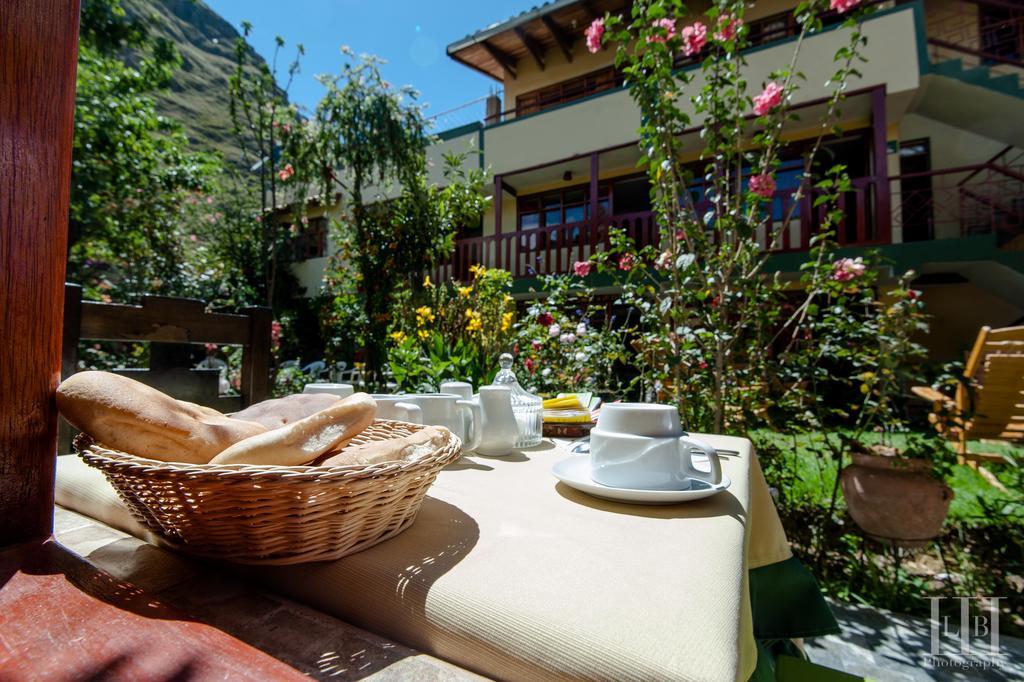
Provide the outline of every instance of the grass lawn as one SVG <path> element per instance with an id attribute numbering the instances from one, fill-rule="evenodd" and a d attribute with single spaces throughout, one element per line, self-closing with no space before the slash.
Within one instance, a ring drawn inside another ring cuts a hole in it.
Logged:
<path id="1" fill-rule="evenodd" d="M 920 549 L 896 551 L 864 537 L 847 513 L 841 491 L 837 495 L 834 513 L 829 513 L 838 467 L 830 457 L 816 455 L 814 443 L 822 440 L 822 433 L 787 436 L 762 429 L 753 433 L 768 484 L 776 489 L 776 506 L 795 552 L 815 574 L 826 594 L 839 599 L 877 606 L 905 613 L 928 616 L 929 596 L 993 596 L 1006 598 L 999 604 L 1005 615 L 1001 625 L 1005 634 L 1024 637 L 1024 469 L 1014 463 L 985 465 L 1006 488 L 1005 492 L 990 484 L 976 469 L 956 465 L 947 481 L 955 492 L 943 535 Z M 1024 463 L 1024 447 L 989 443 L 971 443 L 973 450 L 1004 453 L 1014 462 Z M 899 447 L 902 439 L 894 436 L 892 444 Z"/>

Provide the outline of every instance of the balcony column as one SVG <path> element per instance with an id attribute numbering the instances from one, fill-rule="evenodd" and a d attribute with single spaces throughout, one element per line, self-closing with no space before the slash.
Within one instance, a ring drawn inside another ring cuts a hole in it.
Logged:
<path id="1" fill-rule="evenodd" d="M 503 179 L 501 175 L 494 175 L 494 199 L 493 206 L 495 214 L 494 224 L 496 237 L 499 237 L 502 233 L 502 217 L 503 209 L 502 202 L 504 190 L 503 185 Z M 503 254 L 503 241 L 499 238 L 494 239 L 495 256 L 492 262 L 497 268 L 503 268 L 512 269 L 512 258 L 518 260 L 518 255 L 514 253 Z"/>
<path id="2" fill-rule="evenodd" d="M 78 0 L 4 0 L 0 5 L 0 217 L 0 373 L 0 547 L 51 535 L 52 530 L 57 429 L 57 415 L 54 393 L 60 379 L 64 289 L 71 169 L 79 6 Z M 26 618 L 15 619 L 27 626 Z"/>
<path id="3" fill-rule="evenodd" d="M 876 219 L 877 239 L 884 243 L 891 243 L 892 216 L 891 209 L 891 192 L 889 180 L 887 134 L 886 103 L 886 88 L 884 84 L 873 89 L 871 96 L 872 101 L 873 159 L 876 194 Z"/>
<path id="4" fill-rule="evenodd" d="M 589 223 L 589 237 L 586 241 L 587 245 L 592 247 L 597 242 L 598 220 L 598 188 L 599 166 L 599 155 L 596 151 L 590 154 L 589 209 L 590 218 Z M 581 246 L 580 260 L 584 260 Z"/>

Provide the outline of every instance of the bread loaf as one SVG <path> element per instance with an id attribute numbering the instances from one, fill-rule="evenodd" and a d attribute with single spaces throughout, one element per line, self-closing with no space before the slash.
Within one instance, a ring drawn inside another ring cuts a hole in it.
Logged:
<path id="1" fill-rule="evenodd" d="M 361 432 L 372 422 L 376 411 L 376 404 L 372 397 L 364 393 L 356 393 L 312 415 L 234 444 L 212 459 L 211 464 L 249 464 L 291 466 L 308 464 L 325 453 L 339 448 Z"/>
<path id="2" fill-rule="evenodd" d="M 429 426 L 407 436 L 381 441 L 374 441 L 348 447 L 341 452 L 326 457 L 319 465 L 328 466 L 366 465 L 389 461 L 398 461 L 411 459 L 428 454 L 445 445 L 449 439 L 449 430 L 443 427 Z"/>
<path id="3" fill-rule="evenodd" d="M 216 455 L 233 444 L 266 431 L 260 424 L 229 418 L 214 410 L 179 401 L 151 387 L 129 378 L 102 371 L 84 371 L 71 376 L 58 387 L 56 398 L 59 411 L 73 425 L 100 443 L 114 449 L 150 459 L 191 463 L 207 463 Z"/>
<path id="4" fill-rule="evenodd" d="M 271 430 L 305 418 L 329 407 L 340 400 L 337 395 L 322 393 L 320 394 L 296 394 L 280 398 L 263 401 L 231 415 L 231 418 L 258 423 Z"/>

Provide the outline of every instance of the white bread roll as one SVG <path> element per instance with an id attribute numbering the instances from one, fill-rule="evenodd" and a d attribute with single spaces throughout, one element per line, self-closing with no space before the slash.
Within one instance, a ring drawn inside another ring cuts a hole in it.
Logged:
<path id="1" fill-rule="evenodd" d="M 228 418 L 214 410 L 177 400 L 151 387 L 129 378 L 102 371 L 84 371 L 71 376 L 58 387 L 56 397 L 58 409 L 69 422 L 105 446 L 142 457 L 164 461 L 192 463 L 206 463 L 220 452 L 237 442 L 266 431 L 262 425 Z"/>
<path id="2" fill-rule="evenodd" d="M 246 464 L 294 466 L 307 464 L 325 453 L 338 448 L 360 433 L 372 422 L 376 412 L 376 402 L 366 393 L 356 393 L 308 417 L 238 442 L 225 450 L 211 460 L 210 464 Z"/>
<path id="3" fill-rule="evenodd" d="M 295 394 L 281 398 L 267 400 L 250 406 L 229 416 L 233 419 L 238 419 L 263 424 L 269 431 L 310 416 L 328 407 L 341 400 L 337 395 L 322 393 L 318 394 Z"/>
<path id="4" fill-rule="evenodd" d="M 450 433 L 446 427 L 429 426 L 407 436 L 381 441 L 374 441 L 352 446 L 319 462 L 320 466 L 366 465 L 389 461 L 398 461 L 416 458 L 430 453 L 448 442 Z"/>

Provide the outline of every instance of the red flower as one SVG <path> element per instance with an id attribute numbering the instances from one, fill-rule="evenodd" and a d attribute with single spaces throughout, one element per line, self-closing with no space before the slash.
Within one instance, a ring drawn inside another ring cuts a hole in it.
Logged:
<path id="1" fill-rule="evenodd" d="M 524 361 L 524 365 L 530 374 L 533 374 L 535 371 L 535 366 L 534 361 L 530 358 L 526 358 Z"/>
<path id="2" fill-rule="evenodd" d="M 713 306 L 717 307 L 721 302 L 721 295 L 717 295 L 711 300 L 710 305 Z"/>
<path id="3" fill-rule="evenodd" d="M 290 164 L 286 164 L 284 168 L 279 171 L 278 176 L 281 181 L 287 181 L 294 173 L 294 167 Z"/>
<path id="4" fill-rule="evenodd" d="M 701 370 L 707 369 L 708 365 L 706 361 L 701 360 L 698 365 Z"/>
<path id="5" fill-rule="evenodd" d="M 908 290 L 907 294 L 907 298 L 911 301 L 917 301 L 920 296 L 920 292 L 913 290 Z"/>
<path id="6" fill-rule="evenodd" d="M 618 268 L 624 271 L 628 271 L 632 269 L 635 263 L 636 259 L 634 255 L 630 253 L 626 253 L 621 256 L 618 264 Z"/>
<path id="7" fill-rule="evenodd" d="M 538 315 L 537 319 L 538 323 L 545 327 L 549 327 L 554 321 L 554 317 L 549 313 L 545 312 Z"/>

